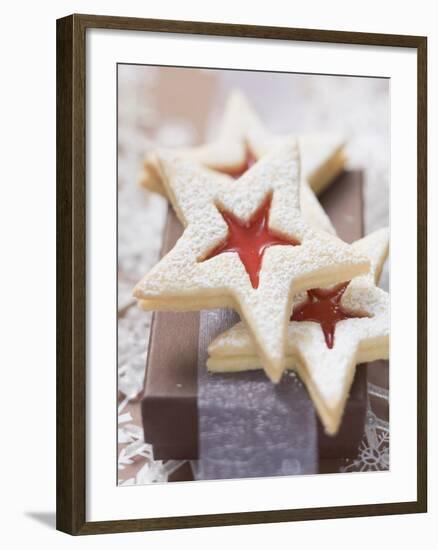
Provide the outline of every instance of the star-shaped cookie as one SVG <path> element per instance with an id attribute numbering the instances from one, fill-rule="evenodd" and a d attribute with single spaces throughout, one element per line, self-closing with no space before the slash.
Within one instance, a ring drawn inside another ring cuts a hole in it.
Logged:
<path id="1" fill-rule="evenodd" d="M 354 278 L 348 285 L 338 285 L 329 289 L 312 291 L 297 298 L 288 328 L 285 366 L 296 370 L 307 389 L 327 433 L 335 434 L 339 427 L 346 402 L 354 376 L 356 364 L 379 359 L 387 359 L 389 352 L 389 294 L 376 286 L 388 251 L 388 231 L 383 228 L 356 242 L 352 246 L 359 253 L 368 257 L 372 268 L 367 275 Z M 260 363 L 253 340 L 245 325 L 241 322 L 217 337 L 209 346 L 208 370 L 219 372 L 233 372 L 260 368 Z"/>
<path id="2" fill-rule="evenodd" d="M 251 331 L 263 367 L 272 381 L 278 381 L 283 373 L 286 329 L 295 294 L 308 289 L 347 281 L 369 270 L 369 260 L 336 237 L 314 229 L 304 222 L 300 212 L 300 192 L 299 159 L 296 143 L 293 139 L 262 158 L 239 179 L 231 182 L 208 172 L 199 165 L 165 153 L 160 157 L 160 168 L 163 172 L 167 194 L 185 230 L 175 246 L 135 287 L 134 295 L 145 310 L 195 310 L 216 307 L 232 307 L 238 311 Z M 255 231 L 253 238 L 247 237 L 251 231 Z"/>
<path id="3" fill-rule="evenodd" d="M 210 169 L 227 175 L 231 178 L 239 177 L 260 158 L 283 142 L 287 137 L 274 135 L 267 130 L 243 94 L 235 90 L 229 97 L 216 140 L 200 146 L 174 151 L 176 155 L 189 159 Z M 301 157 L 302 191 L 302 206 L 303 214 L 310 223 L 321 229 L 334 233 L 333 226 L 322 208 L 313 191 L 320 193 L 343 170 L 345 163 L 344 142 L 340 137 L 330 134 L 308 134 L 310 135 L 295 136 L 298 141 Z M 156 153 L 151 153 L 146 156 L 140 183 L 151 190 L 165 195 L 165 190 Z"/>

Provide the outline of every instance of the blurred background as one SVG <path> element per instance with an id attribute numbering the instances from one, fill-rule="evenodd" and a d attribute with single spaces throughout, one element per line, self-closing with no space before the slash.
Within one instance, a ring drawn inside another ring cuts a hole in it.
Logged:
<path id="1" fill-rule="evenodd" d="M 176 147 L 199 143 L 214 138 L 227 97 L 231 90 L 238 88 L 243 91 L 269 130 L 279 134 L 331 132 L 345 136 L 348 161 L 347 168 L 362 169 L 364 176 L 365 234 L 389 224 L 389 176 L 390 172 L 389 97 L 390 83 L 388 79 L 340 76 L 157 67 L 119 64 L 118 69 L 118 379 L 119 422 L 118 431 L 119 461 L 118 466 L 119 484 L 127 485 L 166 481 L 179 464 L 174 461 L 166 463 L 153 460 L 152 448 L 143 439 L 139 403 L 144 379 L 151 314 L 138 310 L 131 296 L 133 286 L 158 259 L 167 206 L 163 198 L 140 187 L 138 182 L 145 153 L 159 147 Z M 365 437 L 357 460 L 342 466 L 344 471 L 388 469 L 389 464 L 388 387 L 388 367 L 381 364 L 369 369 L 369 388 L 371 405 Z M 386 264 L 380 285 L 388 291 L 389 280 Z"/>

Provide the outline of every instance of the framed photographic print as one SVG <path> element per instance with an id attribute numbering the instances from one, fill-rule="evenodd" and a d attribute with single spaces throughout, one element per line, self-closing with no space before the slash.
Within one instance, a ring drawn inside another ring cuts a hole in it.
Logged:
<path id="1" fill-rule="evenodd" d="M 425 37 L 79 15 L 73 15 L 57 21 L 57 527 L 70 535 L 425 512 L 427 499 L 426 386 L 427 63 Z"/>

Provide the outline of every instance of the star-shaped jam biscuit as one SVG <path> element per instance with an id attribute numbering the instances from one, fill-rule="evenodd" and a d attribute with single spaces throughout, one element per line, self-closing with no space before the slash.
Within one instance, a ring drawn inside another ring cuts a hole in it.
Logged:
<path id="1" fill-rule="evenodd" d="M 306 387 L 327 433 L 335 434 L 339 427 L 346 402 L 354 376 L 356 364 L 379 359 L 387 359 L 389 354 L 389 294 L 376 286 L 388 249 L 388 231 L 384 229 L 375 232 L 351 245 L 357 252 L 368 257 L 371 264 L 370 273 L 353 279 L 349 284 L 337 285 L 331 288 L 310 290 L 311 298 L 305 292 L 297 298 L 288 328 L 286 350 L 286 368 L 295 369 Z M 239 323 L 216 338 L 209 347 L 208 369 L 217 372 L 234 372 L 259 368 L 261 364 L 251 335 L 244 323 Z"/>
<path id="2" fill-rule="evenodd" d="M 201 146 L 176 150 L 174 153 L 182 158 L 191 160 L 207 168 L 234 179 L 241 177 L 255 162 L 290 137 L 272 135 L 263 124 L 243 94 L 235 90 L 229 97 L 216 140 Z M 330 221 L 322 208 L 313 191 L 319 193 L 338 176 L 345 166 L 344 140 L 333 134 L 309 134 L 296 137 L 300 148 L 302 183 L 301 198 L 303 215 L 309 223 L 328 232 L 335 233 Z M 149 153 L 145 159 L 140 183 L 150 190 L 166 195 L 165 188 L 156 153 Z"/>
<path id="3" fill-rule="evenodd" d="M 175 246 L 135 287 L 134 295 L 145 310 L 196 310 L 217 307 L 231 307 L 237 310 L 248 326 L 254 338 L 261 363 L 270 379 L 277 382 L 283 373 L 286 330 L 295 295 L 310 288 L 343 282 L 368 271 L 370 262 L 352 247 L 331 235 L 314 229 L 304 222 L 300 212 L 299 156 L 296 143 L 293 139 L 259 161 L 239 179 L 231 182 L 207 172 L 196 164 L 164 153 L 160 160 L 168 196 L 177 215 L 185 228 L 184 233 Z M 269 207 L 265 218 L 265 236 L 274 239 L 263 246 L 257 278 L 248 274 L 248 263 L 242 262 L 242 254 L 235 250 L 213 254 L 230 242 L 231 232 L 223 213 L 243 228 L 250 228 L 268 200 Z"/>

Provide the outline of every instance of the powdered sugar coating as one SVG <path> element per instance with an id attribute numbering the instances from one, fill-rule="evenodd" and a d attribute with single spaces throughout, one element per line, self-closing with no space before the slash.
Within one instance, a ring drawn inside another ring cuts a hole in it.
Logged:
<path id="1" fill-rule="evenodd" d="M 173 303 L 177 309 L 184 309 L 185 299 L 189 310 L 193 305 L 193 299 L 197 300 L 197 308 L 211 307 L 211 298 L 230 296 L 235 307 L 246 321 L 254 338 L 265 371 L 273 381 L 278 381 L 283 371 L 286 327 L 294 295 L 303 290 L 317 286 L 324 286 L 348 280 L 369 270 L 369 261 L 351 246 L 328 234 L 316 231 L 305 223 L 300 214 L 300 188 L 298 151 L 295 141 L 289 141 L 257 163 L 237 181 L 226 182 L 220 177 L 210 177 L 194 163 L 163 153 L 160 160 L 168 195 L 176 212 L 186 229 L 174 247 L 136 286 L 134 294 L 145 309 L 168 309 Z M 287 237 L 297 239 L 301 244 L 297 246 L 273 246 L 265 250 L 258 289 L 254 289 L 237 253 L 224 253 L 202 262 L 209 252 L 225 239 L 228 228 L 216 205 L 220 205 L 243 220 L 248 220 L 268 194 L 273 194 L 269 217 L 269 226 Z"/>
<path id="2" fill-rule="evenodd" d="M 192 161 L 213 171 L 234 171 L 244 164 L 247 148 L 259 159 L 292 138 L 297 140 L 302 160 L 302 185 L 301 204 L 304 218 L 311 225 L 334 234 L 334 229 L 328 217 L 312 191 L 312 187 L 321 191 L 342 171 L 345 163 L 345 157 L 343 152 L 344 140 L 335 134 L 312 134 L 300 136 L 273 136 L 262 123 L 244 95 L 238 91 L 234 91 L 230 96 L 224 113 L 222 122 L 216 141 L 196 147 L 176 149 L 171 153 L 175 156 Z M 140 183 L 151 190 L 166 195 L 166 191 L 157 153 L 149 153 L 145 160 Z M 226 179 L 233 180 L 230 176 L 223 175 Z"/>
<path id="3" fill-rule="evenodd" d="M 389 350 L 389 294 L 375 286 L 388 250 L 388 231 L 384 229 L 375 232 L 352 245 L 358 252 L 368 254 L 371 266 L 370 274 L 353 279 L 344 293 L 340 304 L 347 310 L 365 312 L 369 317 L 347 319 L 337 323 L 333 348 L 329 349 L 326 344 L 320 325 L 313 322 L 290 322 L 288 326 L 286 349 L 287 366 L 297 370 L 307 387 L 328 433 L 334 433 L 338 428 L 354 374 L 355 365 L 362 362 L 388 358 Z M 211 369 L 216 371 L 239 370 L 239 364 L 243 365 L 244 370 L 257 367 L 258 360 L 255 354 L 255 347 L 253 340 L 244 323 L 239 323 L 213 341 L 209 348 Z M 306 299 L 304 293 L 296 298 L 296 304 Z"/>

